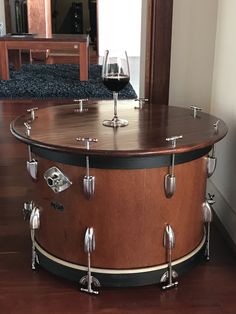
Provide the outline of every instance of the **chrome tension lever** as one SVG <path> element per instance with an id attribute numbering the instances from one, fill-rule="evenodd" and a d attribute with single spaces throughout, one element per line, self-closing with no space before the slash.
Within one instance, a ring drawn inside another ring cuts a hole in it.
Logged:
<path id="1" fill-rule="evenodd" d="M 27 109 L 27 112 L 29 112 L 31 116 L 31 122 L 35 120 L 36 117 L 35 112 L 37 109 L 38 111 L 38 107 L 34 107 L 34 108 Z"/>
<path id="2" fill-rule="evenodd" d="M 86 174 L 83 179 L 83 189 L 85 197 L 89 200 L 95 193 L 95 176 L 91 176 L 90 173 L 89 157 L 87 154 L 86 159 Z M 99 141 L 95 138 L 87 138 L 79 137 L 75 139 L 80 142 L 85 142 L 86 149 L 89 150 L 90 148 L 90 143 L 95 143 Z"/>
<path id="3" fill-rule="evenodd" d="M 92 294 L 97 294 L 100 292 L 97 290 L 93 290 L 92 285 L 93 285 L 98 288 L 100 287 L 100 281 L 93 276 L 92 277 L 91 270 L 91 252 L 95 251 L 95 233 L 93 228 L 91 227 L 86 229 L 84 240 L 84 249 L 85 253 L 87 253 L 88 262 L 88 266 L 87 275 L 86 275 L 80 279 L 80 285 L 85 286 L 87 283 L 87 287 L 85 288 L 81 287 L 81 291 L 86 292 Z"/>
<path id="4" fill-rule="evenodd" d="M 34 207 L 31 213 L 30 218 L 30 228 L 31 232 L 32 250 L 32 261 L 31 266 L 32 270 L 35 270 L 36 268 L 36 263 L 39 264 L 39 261 L 35 247 L 35 230 L 39 229 L 40 225 L 40 211 L 38 207 Z"/>
<path id="5" fill-rule="evenodd" d="M 37 179 L 38 163 L 38 161 L 36 159 L 32 158 L 31 148 L 29 144 L 28 146 L 28 151 L 29 159 L 26 164 L 28 173 L 30 174 L 33 179 Z M 31 133 L 31 125 L 29 123 L 25 122 L 24 124 L 26 128 L 26 132 L 24 133 L 28 136 L 26 137 L 30 137 Z M 32 115 L 32 110 L 31 113 Z"/>
<path id="6" fill-rule="evenodd" d="M 168 266 L 168 270 L 163 274 L 161 278 L 160 283 L 163 284 L 162 287 L 163 291 L 164 290 L 179 286 L 178 285 L 178 281 L 176 281 L 176 278 L 178 278 L 178 275 L 176 271 L 172 269 L 172 249 L 174 248 L 175 244 L 175 237 L 174 232 L 170 225 L 168 224 L 165 229 L 164 235 L 163 244 L 166 249 L 167 258 Z M 174 279 L 175 281 L 172 280 Z"/>
<path id="7" fill-rule="evenodd" d="M 174 173 L 175 159 L 175 154 L 172 154 L 171 159 L 170 173 L 165 176 L 164 183 L 165 193 L 167 198 L 171 198 L 174 194 L 176 189 L 176 178 Z M 181 135 L 177 136 L 174 136 L 166 139 L 167 142 L 171 142 L 172 148 L 176 148 L 176 142 L 178 139 L 182 139 L 184 137 Z"/>
<path id="8" fill-rule="evenodd" d="M 139 102 L 138 106 L 133 107 L 136 109 L 140 109 L 139 110 L 143 109 L 144 104 L 149 100 L 145 98 L 138 98 L 134 100 Z"/>
<path id="9" fill-rule="evenodd" d="M 88 100 L 88 98 L 84 99 L 74 99 L 75 104 L 76 103 L 79 103 L 79 108 L 75 109 L 74 112 L 79 113 L 85 112 L 88 111 L 88 108 L 84 108 L 84 102 L 87 102 Z"/>
<path id="10" fill-rule="evenodd" d="M 197 115 L 198 113 L 198 111 L 202 111 L 202 108 L 195 106 L 189 106 L 191 107 L 189 108 L 193 110 L 193 117 L 196 118 L 199 116 Z"/>

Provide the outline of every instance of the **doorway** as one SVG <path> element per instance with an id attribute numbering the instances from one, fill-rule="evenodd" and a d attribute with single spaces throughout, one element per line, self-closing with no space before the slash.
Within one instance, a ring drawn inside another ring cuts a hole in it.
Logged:
<path id="1" fill-rule="evenodd" d="M 73 0 L 51 0 L 52 24 L 52 33 L 59 34 L 90 34 L 90 40 L 91 52 L 97 52 L 97 44 L 98 40 L 97 29 L 97 0 L 81 0 L 77 1 Z"/>
<path id="2" fill-rule="evenodd" d="M 169 88 L 170 62 L 171 40 L 172 18 L 173 0 L 142 0 L 143 4 L 145 2 L 147 7 L 146 24 L 144 32 L 146 35 L 145 43 L 142 44 L 144 53 L 141 57 L 142 62 L 140 70 L 143 81 L 140 82 L 142 86 L 145 86 L 144 91 L 144 96 L 154 103 L 159 104 L 168 104 Z M 5 9 L 6 29 L 7 32 L 15 32 L 14 26 L 15 24 L 15 12 L 13 3 L 16 1 L 21 2 L 25 0 L 4 0 Z M 58 14 L 57 10 L 52 11 L 54 15 L 53 19 L 58 19 Z M 53 0 L 56 2 L 61 3 L 65 2 L 69 3 L 69 0 Z M 99 37 L 96 38 L 97 44 L 97 50 L 98 48 Z M 53 4 L 54 7 L 58 8 L 57 5 Z M 96 10 L 97 8 L 97 3 L 99 0 L 96 1 Z"/>

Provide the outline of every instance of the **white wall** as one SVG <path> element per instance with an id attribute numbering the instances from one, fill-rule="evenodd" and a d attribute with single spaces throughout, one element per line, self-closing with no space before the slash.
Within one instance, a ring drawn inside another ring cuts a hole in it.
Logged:
<path id="1" fill-rule="evenodd" d="M 216 188 L 220 193 L 220 197 L 226 202 L 227 211 L 224 206 L 217 206 L 217 213 L 223 223 L 226 227 L 230 234 L 232 239 L 236 244 L 236 183 L 235 179 L 236 169 L 236 20 L 235 16 L 236 8 L 236 0 L 219 0 L 218 17 L 216 37 L 215 56 L 212 92 L 211 113 L 222 118 L 227 124 L 229 128 L 229 132 L 225 140 L 221 141 L 216 147 L 219 156 L 217 169 L 211 180 Z"/>
<path id="2" fill-rule="evenodd" d="M 189 106 L 195 104 L 204 109 L 204 111 L 209 111 L 211 95 L 212 74 L 213 70 L 214 52 L 216 24 L 218 0 L 173 0 L 173 7 L 172 45 L 171 60 L 170 85 L 169 102 L 171 105 L 184 106 Z"/>
<path id="3" fill-rule="evenodd" d="M 216 145 L 217 166 L 216 171 L 208 181 L 208 192 L 215 195 L 216 202 L 214 206 L 214 210 L 236 246 L 236 183 L 234 179 L 236 172 L 236 39 L 236 20 L 235 16 L 236 8 L 236 0 L 174 0 L 173 21 L 170 90 L 170 104 L 181 106 L 188 106 L 192 104 L 197 104 L 205 110 L 225 121 L 229 129 L 228 135 Z"/>
<path id="4" fill-rule="evenodd" d="M 142 0 L 98 0 L 98 14 L 99 48 L 99 54 L 100 56 L 104 55 L 104 51 L 108 49 L 122 49 L 126 50 L 129 56 L 140 56 L 140 47 L 141 25 L 141 10 Z"/>
<path id="5" fill-rule="evenodd" d="M 141 15 L 141 41 L 140 54 L 140 58 L 139 62 L 140 62 L 139 66 L 140 70 L 139 75 L 139 93 L 137 93 L 138 96 L 144 98 L 145 98 L 145 64 L 144 60 L 146 59 L 146 42 L 147 22 L 146 17 L 148 8 L 148 4 L 146 0 L 142 0 Z"/>
<path id="6" fill-rule="evenodd" d="M 5 28 L 5 13 L 4 0 L 0 0 L 0 22 L 2 22 L 4 26 L 4 34 L 6 33 Z"/>

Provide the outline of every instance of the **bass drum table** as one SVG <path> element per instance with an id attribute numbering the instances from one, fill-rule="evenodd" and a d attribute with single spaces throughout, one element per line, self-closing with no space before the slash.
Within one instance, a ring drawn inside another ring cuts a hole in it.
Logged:
<path id="1" fill-rule="evenodd" d="M 171 106 L 160 106 L 153 104 L 140 110 L 134 110 L 134 101 L 119 101 L 119 115 L 129 120 L 129 126 L 120 128 L 109 128 L 102 125 L 102 121 L 112 116 L 112 102 L 104 101 L 95 103 L 89 102 L 86 111 L 77 110 L 77 104 L 60 105 L 38 110 L 35 117 L 29 112 L 16 118 L 11 124 L 12 133 L 29 147 L 30 158 L 37 161 L 37 173 L 32 181 L 29 196 L 40 209 L 40 226 L 35 232 L 35 245 L 40 265 L 50 271 L 66 278 L 77 281 L 87 273 L 88 265 L 88 255 L 86 249 L 86 231 L 93 230 L 92 245 L 90 256 L 92 274 L 99 280 L 102 286 L 137 286 L 158 283 L 168 268 L 168 252 L 171 248 L 172 266 L 179 275 L 186 270 L 204 255 L 206 240 L 204 224 L 203 205 L 206 200 L 206 182 L 208 175 L 208 162 L 214 144 L 226 135 L 227 128 L 223 121 L 211 115 L 201 112 L 196 114 L 190 109 Z M 166 241 L 167 227 L 171 228 L 174 238 L 169 247 Z M 175 136 L 180 137 L 176 140 L 166 140 Z"/>

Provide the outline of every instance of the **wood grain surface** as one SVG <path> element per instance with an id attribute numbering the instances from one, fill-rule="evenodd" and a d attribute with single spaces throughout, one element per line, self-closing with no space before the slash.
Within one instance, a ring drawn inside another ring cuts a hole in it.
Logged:
<path id="1" fill-rule="evenodd" d="M 225 136 L 227 132 L 227 128 L 223 120 L 203 112 L 198 113 L 198 117 L 193 119 L 193 113 L 191 109 L 171 106 L 156 106 L 153 103 L 142 110 L 133 109 L 138 104 L 133 101 L 119 101 L 118 106 L 118 115 L 122 118 L 128 119 L 129 125 L 125 127 L 117 128 L 110 128 L 102 125 L 103 119 L 108 119 L 113 117 L 113 105 L 112 101 L 101 101 L 99 102 L 91 101 L 85 106 L 88 110 L 84 112 L 74 112 L 80 106 L 72 102 L 62 106 L 54 106 L 37 111 L 37 118 L 32 123 L 32 127 L 31 134 L 29 138 L 25 135 L 25 129 L 24 122 L 30 121 L 30 114 L 26 114 L 16 118 L 11 127 L 12 133 L 23 142 L 53 150 L 75 152 L 79 154 L 118 156 L 146 156 L 189 152 L 213 145 Z M 98 142 L 92 145 L 89 152 L 86 151 L 84 144 L 76 141 L 76 137 L 86 137 L 97 138 Z M 166 141 L 166 138 L 170 137 L 182 134 L 183 138 L 177 141 L 176 149 L 173 149 L 171 143 Z M 219 120 L 219 131 L 215 133 L 214 123 Z"/>

